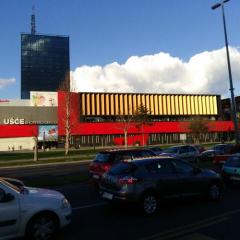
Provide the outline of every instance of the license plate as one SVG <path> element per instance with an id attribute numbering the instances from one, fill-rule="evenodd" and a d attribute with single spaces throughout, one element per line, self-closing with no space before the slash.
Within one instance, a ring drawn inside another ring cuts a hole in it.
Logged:
<path id="1" fill-rule="evenodd" d="M 101 177 L 98 175 L 93 175 L 92 177 L 95 179 L 99 179 Z"/>
<path id="2" fill-rule="evenodd" d="M 104 192 L 102 196 L 104 198 L 111 200 L 113 199 L 113 194 L 112 194 L 105 192 Z"/>
<path id="3" fill-rule="evenodd" d="M 233 176 L 229 178 L 232 180 L 236 180 L 240 181 L 240 177 L 237 177 Z"/>

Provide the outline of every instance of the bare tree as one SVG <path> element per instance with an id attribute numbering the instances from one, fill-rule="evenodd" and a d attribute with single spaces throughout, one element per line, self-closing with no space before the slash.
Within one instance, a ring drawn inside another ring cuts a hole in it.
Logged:
<path id="1" fill-rule="evenodd" d="M 128 131 L 130 127 L 133 120 L 133 114 L 126 115 L 124 116 L 123 114 L 119 114 L 118 117 L 117 117 L 120 122 L 119 128 L 123 130 L 124 136 L 124 147 L 127 148 L 128 148 Z"/>
<path id="2" fill-rule="evenodd" d="M 70 146 L 71 128 L 71 113 L 72 115 L 71 106 L 71 91 L 70 76 L 68 72 L 63 82 L 60 84 L 59 89 L 60 91 L 64 91 L 65 95 L 65 104 L 64 108 L 65 112 L 65 116 L 63 116 L 64 121 L 65 133 L 65 155 L 68 155 Z"/>
<path id="3" fill-rule="evenodd" d="M 151 114 L 148 108 L 142 104 L 140 104 L 134 113 L 133 118 L 136 123 L 136 126 L 140 132 L 141 129 L 142 134 L 142 138 L 143 146 L 145 146 L 144 133 L 144 126 L 153 124 L 149 121 L 151 121 Z"/>
<path id="4" fill-rule="evenodd" d="M 36 136 L 33 137 L 34 141 L 34 161 L 38 161 L 38 137 Z"/>
<path id="5" fill-rule="evenodd" d="M 204 137 L 209 131 L 209 129 L 208 122 L 204 119 L 200 117 L 196 117 L 191 121 L 189 125 L 189 129 L 193 138 L 195 144 L 196 143 L 200 143 L 202 137 Z"/>

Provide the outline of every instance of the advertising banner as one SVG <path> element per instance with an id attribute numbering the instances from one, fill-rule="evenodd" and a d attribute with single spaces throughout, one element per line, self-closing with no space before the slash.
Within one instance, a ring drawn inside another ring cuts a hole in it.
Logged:
<path id="1" fill-rule="evenodd" d="M 31 91 L 30 94 L 31 102 L 31 106 L 58 106 L 58 101 L 57 92 L 41 92 Z"/>
<path id="2" fill-rule="evenodd" d="M 39 131 L 38 140 L 41 141 L 57 141 L 58 139 L 58 126 L 56 125 L 40 125 L 39 127 Z"/>

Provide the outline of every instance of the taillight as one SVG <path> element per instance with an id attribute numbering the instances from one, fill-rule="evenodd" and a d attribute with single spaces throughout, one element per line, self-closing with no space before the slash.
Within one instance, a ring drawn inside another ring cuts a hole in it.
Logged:
<path id="1" fill-rule="evenodd" d="M 124 177 L 120 179 L 119 180 L 120 185 L 121 184 L 125 184 L 130 185 L 134 184 L 139 181 L 137 180 L 139 179 L 129 176 L 125 176 L 127 177 Z"/>
<path id="2" fill-rule="evenodd" d="M 110 168 L 111 166 L 107 164 L 103 164 L 101 167 L 104 172 L 107 172 Z"/>

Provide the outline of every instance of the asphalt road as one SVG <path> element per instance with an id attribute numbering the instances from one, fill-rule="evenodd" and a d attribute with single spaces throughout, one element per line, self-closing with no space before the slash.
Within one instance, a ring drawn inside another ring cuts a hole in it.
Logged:
<path id="1" fill-rule="evenodd" d="M 186 240 L 235 240 L 240 239 L 239 234 L 240 204 L 240 185 L 237 185 L 230 189 L 226 189 L 224 193 L 223 199 L 218 202 L 209 202 L 203 199 L 193 199 L 173 201 L 163 205 L 156 216 L 150 217 L 145 217 L 141 215 L 136 208 L 132 208 L 125 206 L 110 207 L 106 202 L 102 200 L 91 184 L 85 183 L 55 187 L 55 189 L 63 193 L 70 200 L 73 210 L 73 214 L 72 223 L 58 233 L 56 239 L 61 240 L 93 240 L 97 239 L 112 240 L 161 240 L 169 239 Z M 78 174 L 82 171 L 86 172 L 88 164 L 74 163 L 76 164 L 67 164 L 37 168 L 5 169 L 0 169 L 0 174 L 10 177 L 17 177 L 24 180 L 29 178 L 49 176 L 71 175 Z"/>
<path id="2" fill-rule="evenodd" d="M 82 184 L 70 185 L 58 188 L 56 189 L 65 194 L 72 204 L 73 210 L 73 216 L 72 223 L 66 228 L 60 231 L 56 239 L 63 240 L 76 240 L 80 239 L 93 240 L 98 239 L 113 240 L 161 240 L 169 239 L 188 240 L 211 240 L 215 239 L 224 240 L 235 240 L 239 239 L 240 200 L 240 186 L 236 186 L 230 189 L 225 190 L 223 199 L 217 202 L 209 202 L 203 199 L 197 199 L 179 200 L 164 204 L 156 216 L 150 217 L 145 217 L 135 208 L 132 209 L 128 206 L 118 206 L 112 207 L 102 200 L 91 185 L 92 184 Z"/>
<path id="3" fill-rule="evenodd" d="M 0 168 L 0 176 L 16 178 L 18 178 L 22 180 L 35 179 L 43 178 L 47 176 L 48 178 L 52 176 L 52 177 L 59 176 L 72 176 L 81 174 L 81 172 L 85 172 L 88 171 L 89 161 L 84 162 L 64 163 L 53 164 L 53 165 L 47 164 L 49 165 L 35 166 L 28 166 L 16 167 Z"/>

